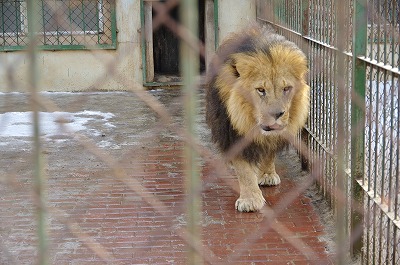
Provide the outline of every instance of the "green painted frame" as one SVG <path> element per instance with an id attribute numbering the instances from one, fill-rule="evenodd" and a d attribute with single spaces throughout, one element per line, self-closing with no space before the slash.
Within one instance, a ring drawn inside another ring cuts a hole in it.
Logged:
<path id="1" fill-rule="evenodd" d="M 148 82 L 146 77 L 147 69 L 147 65 L 146 63 L 147 59 L 147 55 L 145 33 L 145 25 L 144 2 L 145 0 L 140 0 L 140 8 L 141 30 L 141 42 L 142 50 L 141 48 L 142 58 L 142 74 L 143 86 L 148 87 L 164 87 L 181 86 L 184 84 L 181 82 Z M 217 49 L 219 44 L 219 40 L 218 35 L 219 37 L 218 22 L 219 21 L 218 14 L 219 7 L 218 4 L 218 0 L 214 0 L 214 33 L 215 39 L 214 48 Z"/>

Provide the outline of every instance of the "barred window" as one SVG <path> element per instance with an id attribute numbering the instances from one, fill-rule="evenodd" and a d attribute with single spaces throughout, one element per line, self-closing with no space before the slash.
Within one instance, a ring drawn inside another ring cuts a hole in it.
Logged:
<path id="1" fill-rule="evenodd" d="M 116 38 L 115 11 L 114 0 L 38 0 L 39 8 L 38 20 L 39 29 L 38 34 L 41 48 L 46 49 L 72 49 L 76 48 L 80 49 L 91 48 L 115 48 Z M 0 0 L 0 50 L 16 50 L 23 49 L 28 43 L 28 14 L 26 0 Z"/>
<path id="2" fill-rule="evenodd" d="M 101 1 L 97 2 L 91 1 L 79 1 L 70 2 L 70 5 L 66 5 L 66 2 L 58 0 L 57 1 L 43 2 L 42 12 L 43 20 L 43 28 L 45 33 L 57 32 L 60 34 L 72 32 L 76 34 L 85 33 L 83 32 L 95 34 L 102 31 L 101 27 L 103 18 L 102 11 L 102 5 Z M 73 21 L 75 23 L 69 23 Z"/>
<path id="3" fill-rule="evenodd" d="M 12 36 L 24 32 L 24 26 L 26 18 L 26 3 L 19 1 L 1 0 L 0 27 L 0 34 L 5 35 Z"/>

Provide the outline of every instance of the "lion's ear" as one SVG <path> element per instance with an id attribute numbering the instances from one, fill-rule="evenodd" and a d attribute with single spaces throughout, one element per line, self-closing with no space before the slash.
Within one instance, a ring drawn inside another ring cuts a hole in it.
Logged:
<path id="1" fill-rule="evenodd" d="M 232 73 L 236 78 L 240 77 L 240 74 L 237 68 L 237 61 L 235 59 L 231 59 L 230 61 L 230 65 L 232 69 Z"/>
<path id="2" fill-rule="evenodd" d="M 234 74 L 236 78 L 241 77 L 243 78 L 248 76 L 253 72 L 254 68 L 258 66 L 258 64 L 257 60 L 253 57 L 249 55 L 245 54 L 235 54 L 233 58 L 231 58 L 230 64 L 232 69 L 232 73 Z"/>

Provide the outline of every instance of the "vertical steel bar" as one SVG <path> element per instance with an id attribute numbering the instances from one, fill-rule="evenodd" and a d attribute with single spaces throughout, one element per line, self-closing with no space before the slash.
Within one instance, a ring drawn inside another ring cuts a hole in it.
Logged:
<path id="1" fill-rule="evenodd" d="M 6 31 L 5 24 L 5 20 L 4 22 L 5 16 L 2 14 L 6 13 L 4 11 L 4 3 L 1 3 L 0 7 L 0 11 L 2 15 L 1 18 L 0 25 L 1 33 L 5 33 Z M 5 46 L 6 38 L 4 37 L 0 39 L 2 39 L 2 45 Z M 17 27 L 17 29 L 17 45 L 18 43 L 18 39 L 19 31 Z M 18 22 L 19 21 L 16 21 L 17 25 L 19 25 Z"/>
<path id="2" fill-rule="evenodd" d="M 369 260 L 370 256 L 370 243 L 371 233 L 371 229 L 366 229 L 366 244 L 365 248 L 366 250 L 362 252 L 362 255 L 366 256 L 366 263 L 364 264 L 370 264 Z M 371 201 L 368 195 L 365 195 L 367 203 L 367 213 L 365 221 L 366 223 L 366 227 L 370 227 L 371 225 Z"/>
<path id="3" fill-rule="evenodd" d="M 328 49 L 327 57 L 326 59 L 327 63 L 326 67 L 327 67 L 326 71 L 328 72 L 329 71 L 326 90 L 328 91 L 328 96 L 329 96 L 327 108 L 329 109 L 333 106 L 332 102 L 334 99 L 333 94 L 334 96 L 334 91 L 332 91 L 333 75 L 332 71 L 333 67 L 332 62 L 332 51 Z M 332 122 L 335 115 L 335 114 L 328 110 L 327 112 L 328 114 L 327 128 L 328 140 L 327 146 L 328 146 L 330 151 L 333 153 L 333 147 L 334 145 L 333 140 L 333 136 L 334 130 Z"/>
<path id="4" fill-rule="evenodd" d="M 389 207 L 387 211 L 392 212 L 395 207 L 396 206 L 392 203 L 396 200 L 392 196 L 397 196 L 397 190 L 393 189 L 393 184 L 395 180 L 398 176 L 395 175 L 394 163 L 398 163 L 398 156 L 394 156 L 393 153 L 395 152 L 394 147 L 397 142 L 394 135 L 395 131 L 394 129 L 396 125 L 395 122 L 395 100 L 396 94 L 395 85 L 395 81 L 393 73 L 391 75 L 390 97 L 391 101 L 390 106 L 391 111 L 390 112 L 390 151 L 389 180 L 388 189 L 389 187 L 388 199 L 389 197 L 388 203 Z M 389 258 L 390 254 L 392 259 L 392 263 L 395 264 L 397 246 L 396 245 L 396 231 L 397 229 L 395 225 L 392 225 L 393 229 L 393 234 L 388 232 L 387 239 L 388 237 L 387 258 L 387 263 L 390 264 Z M 392 30 L 390 32 L 391 51 L 392 53 L 389 64 L 394 65 L 395 46 L 394 46 L 396 34 L 395 33 L 396 24 L 395 19 L 396 14 L 395 11 L 395 1 L 391 1 L 392 5 L 391 19 L 390 24 Z M 390 246 L 389 242 L 393 243 L 392 244 L 392 250 L 389 252 Z M 399 121 L 400 116 L 397 116 L 397 125 Z M 397 149 L 399 148 L 398 143 L 396 148 Z M 396 129 L 399 130 L 399 125 Z M 399 97 L 398 93 L 396 97 Z M 400 106 L 397 106 L 398 109 Z"/>
<path id="5" fill-rule="evenodd" d="M 309 0 L 300 0 L 301 7 L 299 15 L 299 33 L 301 33 L 301 37 L 299 37 L 299 44 L 302 49 L 309 58 L 310 56 L 310 51 L 312 50 L 308 42 L 303 40 L 302 36 L 308 35 L 308 31 L 309 9 Z M 300 152 L 302 167 L 303 170 L 310 170 L 310 163 L 311 159 L 310 150 L 310 136 L 307 130 L 303 128 L 299 142 L 307 148 L 308 152 L 304 153 L 305 152 Z M 309 110 L 309 117 L 306 127 L 310 128 L 309 123 L 310 125 L 311 110 Z M 309 71 L 308 82 L 310 82 L 310 76 L 312 76 L 312 70 Z M 309 65 L 311 69 L 311 60 L 309 60 Z M 312 94 L 310 93 L 310 99 Z"/>
<path id="6" fill-rule="evenodd" d="M 19 29 L 18 29 L 20 24 L 19 20 L 20 16 L 19 12 L 21 4 L 21 3 L 18 2 L 16 1 L 15 0 L 14 5 L 16 11 L 15 22 L 17 26 L 17 31 L 16 29 L 17 35 L 16 33 L 17 45 L 19 42 Z M 3 23 L 3 27 L 5 27 L 4 20 L 4 13 L 2 12 Z M 5 33 L 5 28 L 3 28 L 3 32 L 1 33 Z M 3 2 L 1 6 L 3 7 Z"/>
<path id="7" fill-rule="evenodd" d="M 308 12 L 310 20 L 310 23 L 308 23 L 307 26 L 309 30 L 308 32 L 308 36 L 313 37 L 314 35 L 314 30 L 315 24 L 311 23 L 315 21 L 314 2 L 311 0 L 309 2 L 309 12 Z"/>
<path id="8" fill-rule="evenodd" d="M 387 239 L 386 246 L 386 258 L 384 264 L 390 264 L 389 260 L 390 254 L 390 247 L 391 239 L 390 241 L 391 235 L 390 230 L 391 225 L 391 221 L 390 218 L 387 218 L 387 222 L 386 241 Z"/>
<path id="9" fill-rule="evenodd" d="M 373 58 L 373 52 L 374 34 L 375 21 L 374 14 L 374 0 L 370 0 L 372 1 L 367 1 L 368 9 L 371 15 L 370 14 L 370 18 L 369 31 L 368 36 L 369 34 L 369 44 L 370 44 L 368 57 L 371 58 Z M 372 76 L 371 77 L 372 79 Z"/>
<path id="10" fill-rule="evenodd" d="M 381 203 L 384 204 L 387 202 L 383 201 L 387 199 L 385 195 L 385 177 L 387 173 L 386 164 L 386 157 L 387 135 L 387 130 L 386 126 L 387 122 L 387 72 L 383 70 L 383 89 L 378 89 L 379 93 L 383 93 L 382 98 L 383 96 L 383 105 L 384 107 L 382 111 L 383 118 L 382 131 L 382 149 L 381 170 L 381 179 L 380 181 L 381 185 L 380 189 Z"/>
<path id="11" fill-rule="evenodd" d="M 42 14 L 42 18 L 41 21 L 42 19 L 43 31 L 43 44 L 46 45 L 47 43 L 46 29 L 45 14 L 44 10 L 45 6 L 45 1 L 40 1 L 41 3 L 41 9 L 43 16 Z M 57 41 L 59 45 L 60 44 L 59 39 L 57 36 Z M 58 30 L 59 32 L 58 27 L 58 22 L 57 25 L 57 35 L 58 35 Z M 56 21 L 58 21 L 57 19 Z"/>
<path id="12" fill-rule="evenodd" d="M 382 20 L 381 13 L 381 1 L 377 1 L 377 35 L 376 42 L 377 46 L 376 57 L 377 62 L 381 62 L 380 46 L 381 42 L 381 18 Z"/>
<path id="13" fill-rule="evenodd" d="M 46 223 L 45 190 L 45 180 L 43 172 L 42 151 L 40 136 L 40 125 L 38 91 L 37 92 L 38 80 L 37 43 L 36 32 L 38 32 L 39 26 L 38 9 L 39 5 L 38 0 L 27 0 L 28 20 L 29 40 L 30 40 L 28 48 L 29 64 L 29 88 L 31 95 L 31 102 L 33 126 L 33 162 L 34 168 L 33 172 L 34 176 L 34 191 L 37 220 L 38 252 L 38 264 L 43 265 L 47 264 L 47 236 Z"/>
<path id="14" fill-rule="evenodd" d="M 67 1 L 68 11 L 69 24 L 68 25 L 70 29 L 70 36 L 69 34 L 70 40 L 70 44 L 73 44 L 74 40 L 74 33 L 73 35 L 74 28 L 74 24 L 75 24 L 73 20 L 72 19 L 72 10 L 71 5 L 73 4 L 69 2 L 71 1 Z M 59 43 L 59 37 L 57 36 L 57 39 Z M 57 31 L 57 35 L 60 34 Z"/>
<path id="15" fill-rule="evenodd" d="M 387 190 L 390 186 L 386 187 L 387 182 L 386 180 L 390 175 L 388 176 L 387 166 L 387 162 L 391 164 L 391 160 L 387 161 L 387 153 L 386 151 L 388 142 L 387 127 L 388 122 L 387 118 L 388 114 L 388 106 L 387 102 L 388 98 L 388 83 L 387 81 L 388 75 L 387 71 L 383 71 L 383 106 L 385 106 L 383 113 L 383 138 L 382 159 L 381 182 L 381 204 L 387 204 L 384 198 L 387 200 Z M 389 249 L 389 237 L 385 237 L 384 224 L 386 222 L 386 229 L 389 229 L 390 219 L 386 217 L 383 211 L 381 211 L 381 219 L 380 223 L 381 229 L 381 234 L 379 250 L 380 260 L 382 263 L 388 264 L 386 261 L 384 248 Z M 382 10 L 381 17 L 383 24 L 383 56 L 382 60 L 384 64 L 387 64 L 388 54 L 387 48 L 387 44 L 388 16 L 388 1 L 384 0 L 382 4 L 384 5 Z"/>
<path id="16" fill-rule="evenodd" d="M 292 29 L 293 31 L 293 23 L 292 25 L 293 19 L 293 14 L 291 9 L 288 4 L 288 2 L 289 1 L 285 0 L 283 5 L 282 6 L 282 10 L 285 11 L 284 13 L 286 24 L 288 29 Z M 293 41 L 292 38 L 291 41 Z"/>
<path id="17" fill-rule="evenodd" d="M 84 10 L 85 12 L 84 2 L 85 1 L 81 0 L 82 16 L 81 18 L 82 20 L 83 29 L 84 43 L 82 44 L 86 45 L 86 38 L 87 34 L 86 29 L 85 17 Z M 77 25 L 78 27 L 80 26 L 78 25 Z"/>
<path id="18" fill-rule="evenodd" d="M 309 15 L 309 11 L 310 1 L 306 0 L 302 0 L 301 3 L 301 11 L 300 16 L 301 16 L 302 30 L 301 32 L 303 36 L 305 36 L 309 35 L 309 20 L 310 16 Z M 303 50 L 305 50 L 305 48 L 307 48 L 307 52 L 309 49 L 308 45 L 307 47 L 304 47 L 303 46 Z M 305 42 L 300 42 L 306 44 L 307 44 L 307 42 L 303 41 Z M 308 53 L 309 55 L 309 52 Z"/>
<path id="19" fill-rule="evenodd" d="M 363 213 L 357 209 L 356 204 L 362 204 L 363 200 L 363 193 L 361 188 L 356 181 L 364 177 L 364 159 L 365 117 L 365 97 L 366 75 L 366 64 L 357 58 L 366 55 L 367 37 L 367 8 L 366 10 L 367 0 L 355 0 L 354 11 L 355 16 L 353 33 L 354 37 L 353 42 L 353 73 L 352 82 L 353 93 L 351 100 L 351 185 L 352 189 L 351 220 L 351 226 L 352 232 L 358 229 L 362 224 Z M 355 241 L 351 246 L 351 251 L 352 255 L 358 255 L 362 248 L 362 237 Z"/>
<path id="20" fill-rule="evenodd" d="M 318 37 L 318 33 L 319 25 L 318 20 L 319 22 L 318 5 L 318 0 L 313 0 L 314 4 L 313 6 L 314 8 L 313 12 L 314 14 L 314 18 L 313 20 L 315 24 L 315 25 L 311 27 L 314 29 L 313 32 L 313 37 L 315 40 L 319 40 Z"/>
<path id="21" fill-rule="evenodd" d="M 4 22 L 5 16 L 3 15 L 4 13 L 4 4 L 3 2 L 0 6 L 0 11 L 2 15 L 1 18 L 1 23 L 2 33 L 5 33 L 6 32 L 5 25 L 5 20 Z M 6 41 L 6 37 L 1 38 L 2 40 L 2 45 L 5 46 Z M 18 41 L 19 30 L 17 30 L 17 46 L 19 42 Z M 18 23 L 17 25 L 19 25 Z"/>
<path id="22" fill-rule="evenodd" d="M 97 38 L 97 43 L 100 43 L 101 37 L 100 39 L 101 28 L 100 30 L 101 20 L 100 22 L 101 18 L 100 12 L 101 14 L 101 8 L 103 5 L 103 1 L 101 0 L 99 0 L 95 2 L 96 18 L 96 24 L 97 34 L 96 32 Z"/>
<path id="23" fill-rule="evenodd" d="M 181 39 L 181 53 L 180 57 L 181 73 L 183 78 L 185 97 L 185 118 L 186 134 L 190 143 L 186 143 L 185 148 L 185 167 L 186 175 L 185 182 L 187 198 L 187 227 L 189 244 L 188 249 L 188 260 L 187 264 L 202 264 L 202 259 L 201 253 L 199 253 L 194 246 L 201 244 L 201 230 L 199 225 L 201 218 L 201 183 L 198 162 L 198 155 L 193 146 L 195 144 L 197 107 L 197 84 L 196 79 L 199 69 L 199 47 L 194 47 Z M 192 43 L 197 43 L 198 35 L 198 0 L 185 0 L 180 2 L 180 15 L 182 23 L 187 32 L 189 39 L 193 40 Z"/>
<path id="24" fill-rule="evenodd" d="M 316 112 L 317 116 L 315 121 L 319 121 L 317 123 L 315 135 L 317 135 L 319 139 L 317 140 L 321 141 L 321 134 L 322 136 L 321 129 L 322 122 L 321 120 L 323 116 L 323 107 L 321 103 L 322 99 L 321 93 L 322 87 L 321 80 L 322 80 L 321 76 L 322 70 L 322 62 L 317 62 L 316 65 L 315 64 L 318 75 L 316 75 L 316 83 L 315 90 L 316 94 L 315 101 L 316 104 L 315 107 L 317 110 Z M 320 147 L 318 147 L 318 156 L 317 163 L 319 163 L 318 168 L 318 175 L 322 177 L 323 175 L 323 160 Z M 320 47 L 316 49 L 317 53 L 317 58 L 322 58 L 322 47 L 321 49 Z M 324 187 L 325 191 L 327 190 L 326 184 Z"/>
<path id="25" fill-rule="evenodd" d="M 378 166 L 378 162 L 377 162 L 379 158 L 378 154 L 379 132 L 379 108 L 380 108 L 378 91 L 379 81 L 379 73 L 378 69 L 374 69 L 375 76 L 376 80 L 375 86 L 375 90 L 371 87 L 372 90 L 375 91 L 375 118 L 374 122 L 375 128 L 375 133 L 374 158 L 375 163 L 374 164 L 374 186 L 373 184 L 374 197 L 378 196 L 377 195 L 378 179 L 378 170 L 379 170 Z"/>
<path id="26" fill-rule="evenodd" d="M 318 7 L 318 20 L 319 24 L 318 33 L 318 40 L 322 42 L 323 42 L 323 26 L 324 28 L 323 22 L 323 18 L 322 9 L 325 0 L 319 0 Z"/>
<path id="27" fill-rule="evenodd" d="M 374 171 L 373 170 L 373 162 L 372 158 L 373 154 L 372 149 L 372 136 L 373 116 L 373 93 L 372 89 L 373 85 L 373 67 L 370 66 L 369 69 L 369 83 L 368 81 L 369 87 L 369 124 L 368 141 L 369 157 L 369 161 L 368 165 L 369 173 L 367 176 L 367 179 L 368 191 L 370 191 L 372 187 L 372 180 L 371 178 Z"/>
<path id="28" fill-rule="evenodd" d="M 380 208 L 379 211 L 379 231 L 378 248 L 378 264 L 383 264 L 382 261 L 382 253 L 383 235 L 383 213 Z M 374 252 L 374 255 L 376 255 L 376 252 Z"/>
<path id="29" fill-rule="evenodd" d="M 331 86 L 331 92 L 333 96 L 330 108 L 333 113 L 331 125 L 334 131 L 332 134 L 332 153 L 337 155 L 338 149 L 337 151 L 338 144 L 337 129 L 336 131 L 337 125 L 338 115 L 337 111 L 338 107 L 338 100 L 337 80 L 339 79 L 337 69 L 337 59 L 336 52 L 331 51 L 330 56 L 331 63 L 330 74 L 332 75 Z M 337 179 L 338 165 L 336 159 L 333 164 L 333 173 L 330 177 L 332 183 L 330 193 L 330 202 L 332 207 L 336 212 L 335 201 L 335 191 L 337 187 L 337 182 L 336 184 Z M 336 32 L 333 32 L 332 35 L 336 35 Z M 333 42 L 332 45 L 336 45 Z M 332 25 L 332 29 L 334 28 Z"/>
<path id="30" fill-rule="evenodd" d="M 58 16 L 61 14 L 57 13 L 60 11 L 62 3 L 61 3 L 54 1 L 54 5 L 56 12 L 54 12 L 54 9 L 51 9 L 52 15 L 54 15 Z M 60 24 L 57 22 L 56 23 L 56 27 L 57 43 L 58 45 L 62 45 L 63 43 L 60 39 L 61 34 L 60 33 Z M 45 44 L 46 39 L 47 39 L 45 27 L 45 23 L 44 16 L 45 18 L 44 11 L 44 0 L 42 0 L 43 6 L 42 10 L 43 16 L 43 30 L 44 34 L 43 39 L 44 37 L 43 44 Z M 56 18 L 56 22 L 57 21 L 59 21 L 59 18 Z M 69 5 L 68 4 L 68 9 L 71 9 Z M 73 43 L 71 37 L 71 44 Z M 62 32 L 65 29 L 61 29 Z"/>
<path id="31" fill-rule="evenodd" d="M 378 164 L 378 154 L 379 132 L 379 97 L 378 93 L 379 77 L 379 71 L 375 68 L 374 71 L 376 78 L 375 90 L 373 90 L 372 86 L 370 89 L 374 91 L 375 91 L 376 95 L 375 102 L 375 119 L 374 123 L 375 127 L 375 131 L 374 162 L 374 173 L 373 196 L 376 197 L 377 195 L 377 191 L 378 169 L 379 171 Z M 375 262 L 375 257 L 377 240 L 376 215 L 376 205 L 377 204 L 373 203 L 373 222 L 372 253 L 372 261 Z"/>
<path id="32" fill-rule="evenodd" d="M 111 18 L 110 16 L 111 22 L 111 33 L 112 43 L 114 47 L 116 46 L 117 42 L 117 33 L 116 16 L 116 2 L 114 1 L 112 1 L 108 4 L 110 4 L 110 8 Z"/>
<path id="33" fill-rule="evenodd" d="M 377 207 L 376 203 L 373 203 L 373 239 L 372 245 L 373 243 L 372 252 L 371 256 L 372 254 L 371 260 L 372 258 L 372 264 L 375 264 L 376 262 L 376 254 L 377 246 L 376 248 L 377 242 L 378 241 L 379 241 L 377 237 L 378 236 L 377 227 L 376 223 L 378 218 L 376 212 Z"/>
<path id="34" fill-rule="evenodd" d="M 321 31 L 322 33 L 322 42 L 326 43 L 330 43 L 329 42 L 327 38 L 327 34 L 329 30 L 327 21 L 328 22 L 330 15 L 327 11 L 327 7 L 329 0 L 324 0 L 321 9 L 322 27 Z"/>
<path id="35" fill-rule="evenodd" d="M 396 254 L 398 253 L 396 243 L 394 242 L 398 242 L 397 240 L 397 236 L 398 228 L 396 227 L 394 227 L 393 240 L 394 244 L 393 249 L 392 261 L 392 265 L 396 265 Z"/>
<path id="36" fill-rule="evenodd" d="M 395 107 L 394 101 L 395 97 L 394 76 L 395 75 L 391 74 L 390 83 L 391 81 L 390 90 L 390 137 L 389 141 L 390 141 L 389 159 L 390 163 L 389 168 L 388 199 L 388 211 L 391 212 L 393 207 L 393 195 L 392 191 L 394 175 L 393 172 L 393 166 L 395 159 L 393 155 L 394 141 L 395 141 L 394 136 L 394 130 L 395 122 L 394 124 L 395 117 L 394 113 Z M 394 48 L 393 44 L 395 35 L 392 29 L 390 38 L 391 42 L 391 47 L 392 55 L 389 64 L 393 65 L 394 61 Z M 392 17 L 390 24 L 393 30 L 395 27 L 394 18 L 394 14 L 392 11 L 391 17 Z M 394 5 L 392 8 L 394 9 Z"/>

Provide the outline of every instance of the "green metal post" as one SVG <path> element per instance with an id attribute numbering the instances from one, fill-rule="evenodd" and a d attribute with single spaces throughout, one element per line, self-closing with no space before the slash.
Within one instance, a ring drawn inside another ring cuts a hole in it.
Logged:
<path id="1" fill-rule="evenodd" d="M 356 0 L 354 7 L 354 31 L 353 48 L 353 92 L 351 106 L 351 166 L 352 188 L 352 201 L 361 205 L 363 202 L 363 194 L 362 189 L 356 181 L 358 179 L 362 179 L 364 176 L 364 160 L 365 106 L 366 69 L 366 63 L 358 58 L 366 55 L 367 37 L 367 0 Z M 360 210 L 355 208 L 354 203 L 351 207 L 351 226 L 352 230 L 359 228 L 362 224 L 363 214 Z M 356 255 L 360 253 L 362 246 L 362 239 L 361 237 L 353 243 L 351 247 L 351 251 L 352 255 Z"/>
<path id="2" fill-rule="evenodd" d="M 40 136 L 40 125 L 38 91 L 37 92 L 38 81 L 37 46 L 37 38 L 36 34 L 39 30 L 39 21 L 38 14 L 39 4 L 38 0 L 27 0 L 28 18 L 28 29 L 30 42 L 28 48 L 29 64 L 30 62 L 29 71 L 29 88 L 31 95 L 31 104 L 33 116 L 32 115 L 33 123 L 33 150 L 34 180 L 34 191 L 37 220 L 38 252 L 38 264 L 43 265 L 47 264 L 47 232 L 46 217 L 47 219 L 45 201 L 45 178 L 43 172 L 43 166 Z"/>
<path id="3" fill-rule="evenodd" d="M 110 48 L 116 49 L 117 47 L 117 33 L 116 16 L 116 3 L 114 2 L 112 2 L 110 10 L 111 12 L 111 33 L 112 43 Z"/>
<path id="4" fill-rule="evenodd" d="M 190 143 L 186 143 L 185 150 L 185 168 L 186 176 L 185 180 L 187 199 L 187 221 L 188 243 L 188 260 L 187 264 L 202 264 L 202 257 L 195 246 L 201 244 L 200 234 L 201 235 L 200 223 L 201 219 L 201 183 L 198 162 L 198 155 L 196 151 L 193 147 L 194 142 Z M 183 87 L 185 94 L 185 115 L 186 135 L 188 141 L 194 141 L 196 133 L 197 100 L 197 84 L 196 80 L 199 70 L 199 48 L 195 49 L 183 40 L 181 40 L 181 53 L 180 58 L 181 72 L 183 79 Z M 185 0 L 180 2 L 180 14 L 182 23 L 187 32 L 189 39 L 198 39 L 198 0 Z"/>
<path id="5" fill-rule="evenodd" d="M 303 37 L 308 35 L 309 10 L 309 1 L 307 0 L 302 0 L 301 3 L 300 19 L 301 25 L 301 36 Z M 307 149 L 305 150 L 310 150 L 310 146 L 309 135 L 307 130 L 305 127 L 301 130 L 300 137 L 300 143 L 302 147 L 304 144 L 304 148 L 301 148 L 302 151 L 305 147 Z M 308 153 L 309 152 L 300 151 L 300 156 L 302 168 L 304 170 L 310 170 L 310 157 Z M 309 49 L 310 49 L 309 44 L 305 39 L 301 38 L 300 42 L 301 48 L 306 55 L 310 54 Z"/>
<path id="6" fill-rule="evenodd" d="M 215 49 L 216 51 L 219 45 L 219 21 L 218 10 L 219 12 L 218 0 L 214 0 L 214 25 L 215 43 Z"/>
<path id="7" fill-rule="evenodd" d="M 349 250 L 348 243 L 348 220 L 349 214 L 347 210 L 348 182 L 346 173 L 346 158 L 345 154 L 346 146 L 346 127 L 344 122 L 346 115 L 345 109 L 346 90 L 346 58 L 344 54 L 346 47 L 345 38 L 342 36 L 346 35 L 345 19 L 344 15 L 347 1 L 343 0 L 336 1 L 336 6 L 337 44 L 336 42 L 337 48 L 336 58 L 337 64 L 336 72 L 337 94 L 337 117 L 338 121 L 337 126 L 337 185 L 335 193 L 336 203 L 336 238 L 337 248 L 336 261 L 338 265 L 343 265 L 347 264 L 347 255 Z"/>

